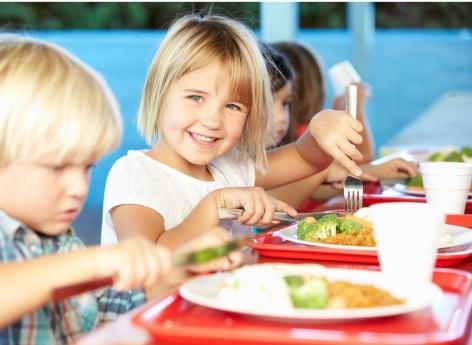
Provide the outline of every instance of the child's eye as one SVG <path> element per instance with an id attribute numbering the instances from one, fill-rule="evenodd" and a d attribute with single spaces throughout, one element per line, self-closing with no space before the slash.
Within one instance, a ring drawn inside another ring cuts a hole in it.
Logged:
<path id="1" fill-rule="evenodd" d="M 203 100 L 202 96 L 196 95 L 189 95 L 191 96 L 186 97 L 190 100 L 197 103 L 201 102 L 202 98 Z"/>
<path id="2" fill-rule="evenodd" d="M 242 108 L 239 106 L 235 104 L 230 104 L 226 105 L 227 108 L 233 111 L 242 111 Z"/>

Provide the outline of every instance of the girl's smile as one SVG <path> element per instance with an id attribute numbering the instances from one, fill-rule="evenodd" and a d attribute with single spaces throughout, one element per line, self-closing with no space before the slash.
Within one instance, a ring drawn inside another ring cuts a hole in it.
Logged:
<path id="1" fill-rule="evenodd" d="M 227 153 L 239 143 L 249 109 L 237 96 L 233 94 L 229 70 L 218 62 L 212 63 L 188 73 L 172 83 L 167 94 L 161 122 L 163 136 L 159 140 L 159 144 L 154 147 L 149 154 L 154 158 L 182 172 L 195 177 L 206 179 L 210 178 L 206 169 L 206 165 L 215 159 Z"/>

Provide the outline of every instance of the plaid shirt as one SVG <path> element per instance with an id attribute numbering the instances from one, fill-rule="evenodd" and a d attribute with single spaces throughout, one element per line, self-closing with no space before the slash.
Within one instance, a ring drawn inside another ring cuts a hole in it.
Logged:
<path id="1" fill-rule="evenodd" d="M 41 344 L 50 345 L 71 343 L 80 336 L 97 326 L 99 322 L 113 320 L 120 314 L 124 313 L 145 302 L 145 296 L 143 290 L 132 290 L 124 292 L 118 292 L 111 289 L 101 289 L 93 294 L 87 293 L 55 303 L 48 303 L 41 308 L 3 329 L 0 329 L 0 345 L 13 344 L 18 345 Z M 73 251 L 84 247 L 83 243 L 74 233 L 72 229 L 58 236 L 48 236 L 37 233 L 28 228 L 23 224 L 0 211 L 0 262 L 14 262 L 32 259 L 40 256 Z M 1 284 L 8 283 L 8 277 L 0 277 Z M 46 280 L 48 272 L 44 272 Z"/>

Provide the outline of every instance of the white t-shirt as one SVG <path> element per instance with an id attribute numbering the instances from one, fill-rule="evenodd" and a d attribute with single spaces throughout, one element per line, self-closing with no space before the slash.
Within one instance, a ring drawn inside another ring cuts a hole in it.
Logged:
<path id="1" fill-rule="evenodd" d="M 159 213 L 164 219 L 164 226 L 166 230 L 174 227 L 183 221 L 197 204 L 210 192 L 216 189 L 228 187 L 250 187 L 255 185 L 255 167 L 250 161 L 238 159 L 234 152 L 218 158 L 209 164 L 208 168 L 215 181 L 204 181 L 194 178 L 155 160 L 140 151 L 130 150 L 127 155 L 122 157 L 115 162 L 108 175 L 105 189 L 101 235 L 101 244 L 104 245 L 117 243 L 117 237 L 112 222 L 110 211 L 115 206 L 126 204 L 141 205 L 152 209 Z M 232 231 L 247 233 L 251 231 L 250 227 L 245 227 L 234 221 L 222 221 L 220 225 Z"/>

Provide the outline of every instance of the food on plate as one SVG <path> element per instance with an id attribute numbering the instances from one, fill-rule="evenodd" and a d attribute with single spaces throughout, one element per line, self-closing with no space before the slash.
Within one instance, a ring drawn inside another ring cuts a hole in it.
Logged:
<path id="1" fill-rule="evenodd" d="M 334 214 L 328 214 L 317 220 L 312 217 L 308 217 L 301 220 L 298 225 L 297 232 L 297 238 L 304 241 L 319 242 L 343 245 L 370 246 L 376 246 L 374 237 L 372 224 L 370 219 L 364 219 L 355 215 L 338 216 Z"/>
<path id="2" fill-rule="evenodd" d="M 234 271 L 228 279 L 219 287 L 218 298 L 226 303 L 232 304 L 239 307 L 259 308 L 265 310 L 280 311 L 292 309 L 337 309 L 378 307 L 404 304 L 405 300 L 395 297 L 389 292 L 376 286 L 351 282 L 343 280 L 331 281 L 326 278 L 326 270 L 323 266 L 317 265 L 263 264 L 245 266 Z"/>
<path id="3" fill-rule="evenodd" d="M 435 151 L 429 156 L 427 157 L 426 161 L 431 162 L 472 162 L 472 147 L 465 146 L 457 150 L 455 147 L 450 147 Z M 406 184 L 408 189 L 412 191 L 423 191 L 423 184 L 421 175 L 408 179 Z M 472 193 L 472 186 L 471 191 Z"/>

